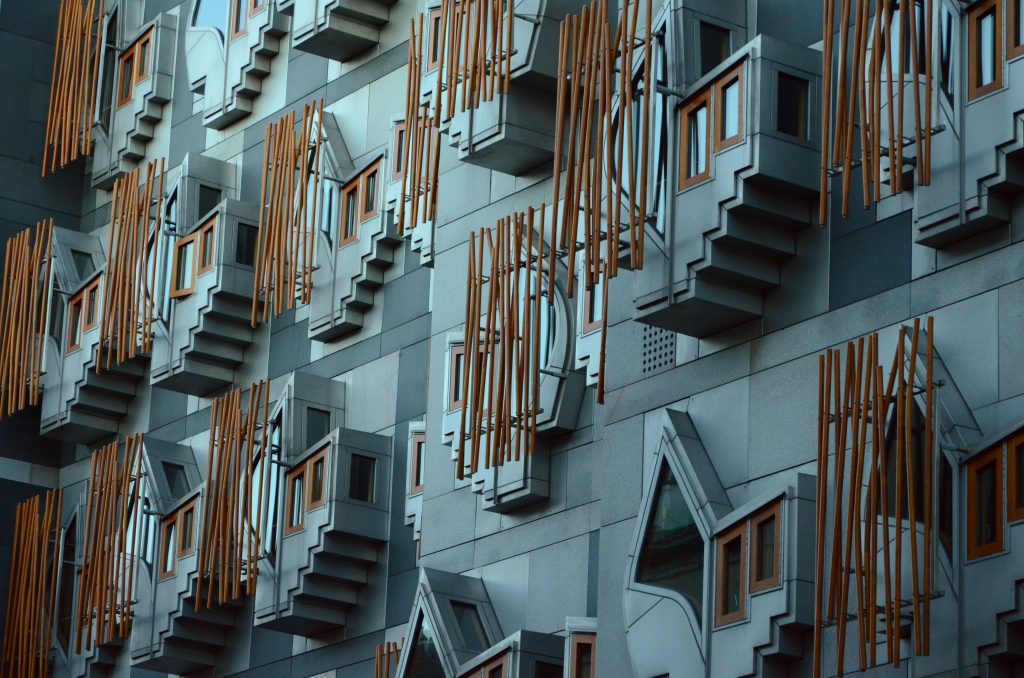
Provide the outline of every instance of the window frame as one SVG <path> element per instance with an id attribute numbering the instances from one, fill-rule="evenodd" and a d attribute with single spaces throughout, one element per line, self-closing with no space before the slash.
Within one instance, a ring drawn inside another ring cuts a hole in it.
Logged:
<path id="1" fill-rule="evenodd" d="M 570 637 L 570 652 L 569 675 L 575 677 L 578 666 L 578 647 L 581 645 L 588 645 L 591 649 L 591 665 L 590 678 L 594 678 L 597 674 L 596 669 L 597 647 L 597 633 L 573 632 Z"/>
<path id="2" fill-rule="evenodd" d="M 177 299 L 189 296 L 195 292 L 196 286 L 196 273 L 198 258 L 198 248 L 196 242 L 197 231 L 178 239 L 174 244 L 174 251 L 172 259 L 172 281 L 170 295 L 171 299 Z M 179 264 L 179 260 L 181 253 L 189 243 L 197 249 L 193 249 L 193 257 L 190 276 L 190 287 L 180 287 L 178 278 Z"/>
<path id="3" fill-rule="evenodd" d="M 679 181 L 678 190 L 682 191 L 709 180 L 711 176 L 711 152 L 712 144 L 711 131 L 713 127 L 712 114 L 711 89 L 705 89 L 695 95 L 680 108 L 680 132 Z M 705 167 L 703 172 L 688 176 L 690 155 L 689 128 L 690 116 L 703 106 L 706 112 L 704 161 Z"/>
<path id="4" fill-rule="evenodd" d="M 303 463 L 290 470 L 286 477 L 286 508 L 284 537 L 303 531 L 305 527 L 306 504 L 308 497 L 306 479 L 307 465 Z M 302 507 L 296 522 L 294 497 L 295 479 L 302 477 L 302 491 L 304 495 L 302 499 Z"/>
<path id="5" fill-rule="evenodd" d="M 378 160 L 365 169 L 360 175 L 359 184 L 359 201 L 357 204 L 359 211 L 358 225 L 360 225 L 365 221 L 373 218 L 377 215 L 379 210 L 378 203 L 378 195 L 380 191 L 381 178 L 380 175 L 380 161 Z M 367 198 L 367 187 L 368 181 L 371 177 L 375 177 L 373 184 L 372 206 L 366 210 Z"/>
<path id="6" fill-rule="evenodd" d="M 409 489 L 409 496 L 416 496 L 422 494 L 424 489 L 423 478 L 423 468 L 425 460 L 426 448 L 426 432 L 413 432 L 410 438 L 410 451 L 411 459 Z M 423 460 L 421 460 L 421 448 Z"/>
<path id="7" fill-rule="evenodd" d="M 248 16 L 252 13 L 251 0 L 229 0 L 229 18 L 228 26 L 229 36 L 228 41 L 231 42 L 240 37 L 248 33 Z M 241 27 L 236 30 L 235 26 L 241 19 Z"/>
<path id="8" fill-rule="evenodd" d="M 83 324 L 84 300 L 78 293 L 67 303 L 69 308 L 66 337 L 66 348 L 65 353 L 70 354 L 81 348 L 82 344 Z"/>
<path id="9" fill-rule="evenodd" d="M 119 72 L 116 82 L 117 89 L 116 106 L 119 109 L 131 102 L 134 98 L 135 72 L 136 68 L 134 46 L 125 50 L 119 57 Z"/>
<path id="10" fill-rule="evenodd" d="M 497 668 L 501 668 L 501 678 L 510 678 L 509 673 L 509 664 L 508 659 L 509 655 L 509 651 L 507 650 L 496 657 L 492 659 L 480 668 L 480 678 L 489 678 L 493 670 Z"/>
<path id="11" fill-rule="evenodd" d="M 461 398 L 456 399 L 457 389 L 457 385 L 461 385 L 463 380 L 462 377 L 466 368 L 465 349 L 465 342 L 458 342 L 450 345 L 449 353 L 448 380 L 448 411 L 453 412 L 462 408 L 465 403 L 465 397 L 463 393 Z M 462 370 L 458 369 L 458 365 L 457 356 L 462 356 Z"/>
<path id="12" fill-rule="evenodd" d="M 440 6 L 429 9 L 427 25 L 426 57 L 427 67 L 426 73 L 434 72 L 438 68 L 442 51 L 438 32 L 442 19 Z M 434 53 L 435 44 L 437 48 L 437 54 Z"/>
<path id="13" fill-rule="evenodd" d="M 746 59 L 742 60 L 717 79 L 714 84 L 715 118 L 714 151 L 717 153 L 732 147 L 744 141 L 745 129 L 744 121 L 745 109 L 744 105 L 745 71 Z M 738 85 L 737 106 L 737 133 L 729 137 L 723 137 L 724 131 L 724 125 L 722 117 L 725 111 L 724 101 L 726 88 L 734 82 Z"/>
<path id="14" fill-rule="evenodd" d="M 603 308 L 603 288 L 602 293 L 598 294 L 598 288 L 605 284 L 603 280 L 601 282 L 591 286 L 583 285 L 584 291 L 583 302 L 582 335 L 586 335 L 598 330 L 602 327 L 603 321 L 603 313 L 607 310 Z M 596 317 L 596 311 L 599 307 L 599 303 L 602 311 L 602 317 Z M 603 267 L 603 261 L 599 264 Z"/>
<path id="15" fill-rule="evenodd" d="M 151 26 L 145 31 L 129 46 L 118 56 L 118 75 L 116 79 L 116 108 L 119 109 L 133 100 L 135 87 L 141 82 L 149 79 L 152 71 L 153 47 L 153 36 L 154 30 Z M 139 58 L 142 46 L 148 46 L 145 60 Z M 124 88 L 126 75 L 130 81 L 126 93 Z M 126 68 L 126 62 L 131 62 L 130 68 Z"/>
<path id="16" fill-rule="evenodd" d="M 171 578 L 175 575 L 177 563 L 177 551 L 179 539 L 177 532 L 177 526 L 178 514 L 176 510 L 175 512 L 161 520 L 160 531 L 160 544 L 158 570 L 158 578 L 161 581 Z M 167 552 L 168 548 L 175 548 L 175 556 L 168 560 L 168 556 Z M 175 530 L 171 537 L 171 543 L 168 544 L 167 531 L 171 529 Z M 170 569 L 165 569 L 165 565 L 169 562 L 171 566 Z"/>
<path id="17" fill-rule="evenodd" d="M 306 508 L 307 513 L 323 507 L 327 505 L 329 467 L 327 453 L 330 445 L 323 447 L 309 458 L 305 463 L 307 469 L 308 489 L 304 487 Z M 313 489 L 314 467 L 317 462 L 323 462 L 323 483 L 321 491 L 322 495 L 320 499 L 316 501 L 313 500 Z"/>
<path id="18" fill-rule="evenodd" d="M 338 247 L 341 248 L 357 241 L 359 236 L 360 202 L 360 181 L 353 181 L 350 185 L 343 187 L 341 194 Z M 355 206 L 352 229 L 352 234 L 346 237 L 346 232 L 348 224 L 348 200 L 355 200 Z"/>
<path id="19" fill-rule="evenodd" d="M 1017 480 L 1020 471 L 1018 467 L 1017 450 L 1018 446 L 1024 451 L 1024 431 L 1022 431 L 1007 440 L 1006 452 L 1007 456 L 1007 521 L 1011 523 L 1024 520 L 1024 486 L 1018 485 Z"/>
<path id="20" fill-rule="evenodd" d="M 351 452 L 348 456 L 348 476 L 347 499 L 350 501 L 368 505 L 376 505 L 379 493 L 377 492 L 378 472 L 379 460 L 377 456 L 366 453 Z M 362 498 L 353 496 L 353 475 L 355 468 L 354 459 L 357 457 L 368 460 L 371 464 L 371 475 L 369 479 L 368 487 L 370 495 L 369 499 Z"/>
<path id="21" fill-rule="evenodd" d="M 746 619 L 746 599 L 747 537 L 746 533 L 747 521 L 743 521 L 716 536 L 715 591 L 715 628 L 721 627 L 742 621 Z M 738 539 L 740 540 L 740 556 L 738 584 L 739 588 L 738 606 L 737 611 L 725 613 L 725 592 L 726 569 L 725 548 Z"/>
<path id="22" fill-rule="evenodd" d="M 967 557 L 968 561 L 1003 552 L 1003 495 L 1002 478 L 1003 466 L 1002 462 L 1003 442 L 976 456 L 967 463 Z M 995 474 L 996 534 L 992 541 L 981 545 L 977 544 L 978 487 L 978 471 L 990 465 L 995 464 Z"/>
<path id="23" fill-rule="evenodd" d="M 266 6 L 265 0 L 249 0 L 249 15 L 250 17 L 255 15 L 262 11 Z"/>
<path id="24" fill-rule="evenodd" d="M 152 70 L 151 66 L 153 57 L 153 30 L 151 27 L 139 37 L 133 47 L 137 54 L 136 56 L 135 85 L 146 80 L 150 77 Z M 143 45 L 149 48 L 145 59 L 142 59 L 137 56 L 142 52 Z"/>
<path id="25" fill-rule="evenodd" d="M 195 265 L 196 270 L 195 277 L 202 275 L 211 271 L 216 267 L 216 254 L 217 250 L 216 235 L 216 228 L 219 215 L 215 214 L 197 230 L 194 235 L 196 242 Z M 213 251 L 210 257 L 210 262 L 208 266 L 203 266 L 203 261 L 206 251 L 205 235 L 210 232 L 210 241 Z"/>
<path id="26" fill-rule="evenodd" d="M 1024 0 L 1009 0 L 1006 9 L 1006 59 L 1011 60 L 1024 55 L 1024 25 L 1018 26 L 1019 6 L 1024 4 Z M 1019 28 L 1021 41 L 1018 45 L 1016 37 Z"/>
<path id="27" fill-rule="evenodd" d="M 1003 57 L 1002 52 L 1002 33 L 1003 25 L 1001 0 L 981 0 L 969 9 L 966 14 L 967 26 L 968 60 L 968 91 L 967 102 L 969 103 L 1002 88 Z M 993 63 L 993 81 L 985 85 L 977 85 L 980 75 L 980 61 L 979 57 L 980 41 L 980 20 L 991 12 L 993 16 L 994 24 L 993 46 L 994 50 Z"/>
<path id="28" fill-rule="evenodd" d="M 401 179 L 404 171 L 405 136 L 407 132 L 407 126 L 405 120 L 395 123 L 392 136 L 392 164 L 391 181 L 394 182 Z"/>
<path id="29" fill-rule="evenodd" d="M 750 519 L 750 567 L 748 592 L 752 594 L 779 587 L 781 583 L 781 529 L 782 503 L 779 499 L 760 511 Z M 762 580 L 757 580 L 758 565 L 760 564 L 760 550 L 759 527 L 770 519 L 774 519 L 774 529 L 773 572 L 772 577 Z"/>
<path id="30" fill-rule="evenodd" d="M 198 515 L 197 510 L 197 498 L 194 498 L 175 511 L 175 519 L 179 524 L 177 527 L 176 548 L 176 555 L 175 560 L 195 554 L 196 549 L 197 535 Z M 185 534 L 182 528 L 186 514 L 192 513 L 191 544 L 184 544 Z"/>
<path id="31" fill-rule="evenodd" d="M 91 323 L 89 320 L 90 314 L 94 309 L 93 306 L 101 307 L 100 277 L 98 275 L 94 280 L 85 286 L 81 292 L 83 296 L 83 306 L 81 330 L 83 333 L 95 328 L 99 325 L 99 309 L 98 307 Z M 91 299 L 93 291 L 95 294 L 95 302 Z"/>

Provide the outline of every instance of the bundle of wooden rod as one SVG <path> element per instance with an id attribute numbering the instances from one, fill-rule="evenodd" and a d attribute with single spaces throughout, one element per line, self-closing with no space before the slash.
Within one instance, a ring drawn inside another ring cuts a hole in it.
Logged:
<path id="1" fill-rule="evenodd" d="M 314 240 L 319 216 L 321 171 L 320 152 L 324 103 L 322 99 L 304 106 L 301 132 L 297 133 L 294 110 L 266 127 L 251 322 L 252 327 L 269 319 L 272 308 L 274 317 L 295 307 L 296 296 L 303 305 L 309 303 L 312 287 Z M 262 295 L 262 312 L 259 304 Z"/>
<path id="2" fill-rule="evenodd" d="M 123 457 L 119 460 L 120 445 L 116 440 L 94 452 L 91 459 L 87 501 L 87 515 L 85 547 L 76 609 L 77 627 L 76 653 L 90 652 L 94 646 L 110 642 L 127 637 L 131 627 L 136 568 L 135 553 L 143 538 L 139 532 L 143 524 L 140 504 L 142 465 L 143 434 L 134 434 L 125 439 Z"/>
<path id="3" fill-rule="evenodd" d="M 457 475 L 463 479 L 468 444 L 470 474 L 478 471 L 482 456 L 485 469 L 535 453 L 539 396 L 541 339 L 540 335 L 544 277 L 544 228 L 546 211 L 542 206 L 538 220 L 535 209 L 500 219 L 495 227 L 470 234 L 468 260 L 468 290 L 465 313 L 464 364 L 462 389 L 464 403 L 460 420 Z"/>
<path id="4" fill-rule="evenodd" d="M 13 547 L 0 674 L 25 678 L 45 678 L 50 672 L 51 631 L 56 611 L 56 584 L 60 550 L 60 530 L 62 507 L 62 490 L 51 490 L 46 493 L 42 515 L 40 515 L 40 497 L 36 496 L 18 504 L 15 514 Z"/>
<path id="5" fill-rule="evenodd" d="M 930 653 L 930 606 L 932 595 L 932 477 L 934 402 L 932 371 L 933 353 L 933 320 L 928 317 L 923 359 L 926 374 L 919 374 L 920 319 L 915 319 L 912 330 L 901 327 L 888 378 L 883 380 L 877 333 L 847 344 L 845 359 L 838 348 L 819 357 L 816 579 L 814 653 L 814 676 L 820 676 L 824 627 L 835 625 L 837 637 L 837 673 L 842 676 L 848 623 L 856 622 L 860 671 L 878 664 L 878 646 L 884 643 L 887 662 L 899 667 L 901 626 L 908 616 L 913 626 L 914 652 L 918 656 Z M 923 398 L 924 423 L 920 448 L 923 458 L 915 461 L 913 416 Z M 909 540 L 911 600 L 904 600 L 904 540 Z M 851 580 L 856 592 L 856 601 L 851 600 Z M 925 507 L 923 515 L 916 515 L 918 505 Z M 890 518 L 894 518 L 894 533 L 890 535 Z M 895 479 L 886 477 L 894 466 Z M 878 581 L 880 563 L 884 581 Z M 903 611 L 908 604 L 911 608 L 909 616 Z M 924 376 L 924 387 L 916 384 Z"/>
<path id="6" fill-rule="evenodd" d="M 393 676 L 398 677 L 398 667 L 400 656 L 400 652 L 404 644 L 404 637 L 401 642 L 388 642 L 376 645 L 376 669 L 375 674 L 376 678 L 390 678 Z"/>
<path id="7" fill-rule="evenodd" d="M 105 274 L 100 337 L 97 349 L 96 372 L 150 352 L 152 341 L 152 320 L 158 310 L 153 296 L 161 272 L 150 261 L 160 261 L 157 250 L 162 239 L 163 217 L 164 158 L 147 163 L 144 184 L 140 184 L 141 171 L 137 168 L 115 182 L 112 195 L 111 225 L 108 240 L 108 268 Z"/>
<path id="8" fill-rule="evenodd" d="M 911 144 L 915 149 L 916 181 L 922 185 L 930 184 L 930 164 L 933 127 L 932 94 L 934 84 L 932 56 L 934 1 L 926 0 L 922 7 L 912 0 L 825 0 L 824 19 L 821 167 L 819 221 L 823 225 L 827 224 L 830 175 L 841 174 L 841 214 L 848 217 L 853 167 L 860 167 L 864 208 L 882 199 L 883 176 L 882 157 L 888 158 L 889 195 L 900 194 L 904 189 L 905 152 Z M 859 157 L 855 157 L 854 139 L 855 134 L 860 148 Z M 907 137 L 908 121 L 914 136 Z"/>
<path id="9" fill-rule="evenodd" d="M 51 263 L 53 218 L 36 223 L 35 229 L 27 228 L 8 240 L 5 247 L 4 274 L 0 304 L 0 324 L 4 337 L 0 344 L 0 421 L 26 407 L 39 405 L 40 377 L 44 336 L 48 317 L 48 284 Z"/>
<path id="10" fill-rule="evenodd" d="M 407 87 L 406 116 L 406 132 L 403 138 L 402 157 L 406 159 L 402 167 L 402 198 L 399 205 L 398 232 L 404 234 L 407 222 L 412 229 L 422 221 L 434 221 L 437 215 L 438 184 L 437 179 L 440 155 L 440 94 L 435 89 L 433 106 L 421 102 L 421 86 L 423 70 L 422 48 L 423 28 L 423 19 L 420 15 L 418 31 L 414 20 L 410 21 L 409 63 Z"/>
<path id="11" fill-rule="evenodd" d="M 42 177 L 92 152 L 92 125 L 99 66 L 101 59 L 104 0 L 62 0 L 59 10 L 42 167 Z"/>
<path id="12" fill-rule="evenodd" d="M 266 516 L 263 510 L 272 464 L 259 462 L 267 458 L 267 442 L 264 434 L 269 404 L 269 384 L 265 379 L 251 385 L 246 409 L 242 409 L 242 392 L 238 388 L 216 399 L 211 409 L 209 455 L 203 506 L 203 530 L 200 538 L 199 575 L 196 587 L 195 611 L 223 604 L 242 595 L 242 577 L 246 577 L 244 595 L 252 595 L 255 591 L 262 536 L 265 531 Z M 261 470 L 261 477 L 254 477 L 257 469 Z"/>
<path id="13" fill-rule="evenodd" d="M 647 180 L 651 117 L 652 66 L 650 21 L 651 1 L 647 0 L 642 35 L 636 39 L 640 5 L 639 0 L 626 0 L 613 38 L 608 0 L 599 0 L 584 7 L 581 15 L 567 17 L 561 24 L 554 163 L 554 205 L 560 209 L 558 248 L 568 251 L 569 278 L 567 292 L 573 296 L 577 246 L 584 250 L 585 280 L 588 287 L 597 284 L 604 274 L 602 259 L 607 263 L 607 277 L 617 276 L 622 232 L 628 233 L 630 268 L 643 268 L 644 232 L 648 202 Z M 643 59 L 639 79 L 632 74 L 636 47 L 643 46 Z M 635 138 L 634 104 L 641 107 L 639 139 Z M 617 115 L 613 115 L 613 92 L 619 92 Z M 578 242 L 582 220 L 582 246 Z M 625 153 L 627 168 L 622 168 Z M 563 168 L 563 147 L 566 158 Z"/>

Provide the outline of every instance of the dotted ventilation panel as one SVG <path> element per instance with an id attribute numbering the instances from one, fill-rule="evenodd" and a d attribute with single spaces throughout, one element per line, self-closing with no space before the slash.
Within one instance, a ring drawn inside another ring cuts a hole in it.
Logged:
<path id="1" fill-rule="evenodd" d="M 643 373 L 647 374 L 660 371 L 674 366 L 676 351 L 676 333 L 653 326 L 645 326 L 643 330 L 643 360 L 642 365 Z"/>

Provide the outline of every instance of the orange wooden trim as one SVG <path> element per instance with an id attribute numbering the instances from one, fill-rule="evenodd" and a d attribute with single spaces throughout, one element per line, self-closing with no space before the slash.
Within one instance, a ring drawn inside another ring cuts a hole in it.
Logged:
<path id="1" fill-rule="evenodd" d="M 443 50 L 442 20 L 441 7 L 436 7 L 429 10 L 428 17 L 428 43 L 427 66 L 426 73 L 433 72 L 438 68 Z M 478 3 L 484 0 L 477 0 Z"/>
<path id="2" fill-rule="evenodd" d="M 135 52 L 134 48 L 129 48 L 119 57 L 119 75 L 117 81 L 117 107 L 120 108 L 131 102 L 133 97 L 135 84 Z"/>
<path id="3" fill-rule="evenodd" d="M 307 468 L 308 488 L 306 492 L 306 508 L 307 512 L 325 506 L 327 501 L 329 477 L 328 451 L 331 447 L 327 445 L 308 459 L 306 463 Z M 315 475 L 314 473 L 315 465 L 319 462 L 323 464 L 323 472 L 322 479 L 321 496 L 318 500 L 314 500 L 313 495 L 313 482 Z"/>
<path id="4" fill-rule="evenodd" d="M 746 606 L 746 546 L 746 535 L 747 523 L 744 522 L 717 536 L 716 541 L 715 596 L 715 626 L 717 627 L 741 621 L 745 618 Z M 740 557 L 740 570 L 738 580 L 739 591 L 738 602 L 738 609 L 730 613 L 725 613 L 726 602 L 724 598 L 726 591 L 724 587 L 726 575 L 725 548 L 739 539 Z"/>
<path id="5" fill-rule="evenodd" d="M 448 411 L 455 411 L 463 407 L 465 396 L 464 392 L 460 395 L 458 392 L 461 387 L 465 370 L 469 369 L 466 363 L 465 356 L 465 343 L 455 343 L 450 346 L 449 353 L 448 407 Z M 458 358 L 462 356 L 461 366 L 460 370 Z"/>
<path id="6" fill-rule="evenodd" d="M 287 536 L 304 530 L 304 526 L 305 511 L 300 508 L 297 517 L 295 514 L 294 494 L 295 481 L 298 477 L 302 479 L 302 492 L 308 496 L 308 491 L 306 479 L 306 465 L 303 463 L 288 473 L 286 477 L 286 484 L 287 488 L 286 497 L 286 522 L 284 535 Z M 305 496 L 301 505 L 305 506 Z"/>
<path id="7" fill-rule="evenodd" d="M 596 634 L 590 633 L 572 633 L 570 644 L 570 670 L 569 674 L 575 678 L 595 678 L 597 675 L 596 669 L 597 647 L 597 638 Z M 591 669 L 590 674 L 585 676 L 580 672 L 579 656 L 579 647 L 585 645 L 591 647 Z"/>
<path id="8" fill-rule="evenodd" d="M 99 306 L 101 298 L 100 287 L 101 277 L 97 276 L 94 281 L 88 284 L 75 298 L 83 301 L 82 322 L 82 332 L 88 331 L 98 326 L 100 315 L 100 310 Z M 96 309 L 93 308 L 93 301 L 90 296 L 94 291 L 96 294 Z M 95 309 L 95 313 L 91 322 L 88 319 Z"/>
<path id="9" fill-rule="evenodd" d="M 195 254 L 196 268 L 196 276 L 212 271 L 216 266 L 216 228 L 218 220 L 218 215 L 214 215 L 202 226 L 198 230 L 195 236 L 197 245 Z M 204 265 L 204 261 L 207 257 L 207 240 L 213 249 L 209 254 L 209 262 Z"/>
<path id="10" fill-rule="evenodd" d="M 67 333 L 67 348 L 66 353 L 69 354 L 81 347 L 83 301 L 80 298 L 72 299 L 69 305 L 69 313 Z"/>
<path id="11" fill-rule="evenodd" d="M 967 559 L 971 560 L 1001 552 L 1003 548 L 1003 523 L 1002 462 L 1003 444 L 1002 443 L 974 458 L 967 465 Z M 977 530 L 979 500 L 978 471 L 994 465 L 996 514 L 995 519 L 995 533 L 991 541 L 979 543 L 980 536 Z"/>
<path id="12" fill-rule="evenodd" d="M 710 90 L 705 90 L 695 96 L 680 109 L 680 124 L 679 191 L 711 179 L 711 130 L 713 126 Z M 704 171 L 688 177 L 690 154 L 689 129 L 690 117 L 698 112 L 703 107 L 705 111 L 705 128 Z"/>
<path id="13" fill-rule="evenodd" d="M 167 548 L 176 549 L 178 540 L 177 533 L 177 511 L 172 516 L 167 517 L 161 522 L 160 535 L 160 560 L 158 565 L 159 579 L 162 580 L 173 577 L 175 573 L 177 556 L 168 558 Z M 167 535 L 170 529 L 176 530 L 173 536 L 173 543 L 169 543 Z M 170 569 L 165 569 L 165 565 L 170 563 Z"/>
<path id="14" fill-rule="evenodd" d="M 1003 35 L 1002 30 L 1002 0 L 982 0 L 970 8 L 967 13 L 968 53 L 968 102 L 1002 88 L 1002 69 L 1003 65 L 1002 42 Z M 980 85 L 979 80 L 981 75 L 979 55 L 981 19 L 991 13 L 994 19 L 994 31 L 993 42 L 994 54 L 993 59 L 994 77 L 992 82 L 986 85 Z"/>
<path id="15" fill-rule="evenodd" d="M 412 462 L 410 476 L 410 488 L 409 492 L 410 496 L 415 496 L 421 494 L 424 488 L 423 477 L 423 468 L 421 464 L 421 449 L 425 461 L 426 443 L 426 433 L 418 432 L 413 434 L 411 438 L 410 451 Z"/>
<path id="16" fill-rule="evenodd" d="M 381 183 L 380 161 L 377 161 L 361 173 L 359 182 L 360 186 L 360 199 L 359 206 L 360 214 L 359 219 L 361 223 L 376 216 L 378 211 L 378 198 L 381 188 Z M 372 178 L 372 186 L 369 190 L 367 187 L 371 182 Z"/>
<path id="17" fill-rule="evenodd" d="M 196 233 L 179 239 L 174 246 L 174 252 L 172 260 L 172 287 L 170 296 L 175 299 L 185 297 L 191 295 L 195 290 L 196 264 L 197 258 Z M 193 247 L 193 265 L 189 274 L 189 286 L 181 286 L 182 281 L 178 279 L 179 267 L 179 261 L 183 250 L 190 245 Z"/>
<path id="18" fill-rule="evenodd" d="M 1008 0 L 1006 11 L 1006 56 L 1008 60 L 1024 55 L 1024 26 L 1018 26 L 1018 18 L 1019 14 L 1024 8 L 1019 7 L 1024 0 Z M 1020 29 L 1020 43 L 1017 42 L 1018 29 Z"/>
<path id="19" fill-rule="evenodd" d="M 179 508 L 176 512 L 178 519 L 177 542 L 176 558 L 182 558 L 194 554 L 198 538 L 198 522 L 197 499 L 192 499 L 191 501 Z M 186 543 L 186 536 L 184 526 L 185 522 L 185 518 L 190 512 L 192 516 L 191 529 L 191 535 L 188 536 L 188 543 Z"/>
<path id="20" fill-rule="evenodd" d="M 154 59 L 153 50 L 153 30 L 151 27 L 141 36 L 131 48 L 136 52 L 136 61 L 135 84 L 145 81 L 149 78 L 152 70 L 151 65 Z M 141 58 L 144 53 L 146 58 Z M 143 50 L 144 46 L 148 50 Z"/>
<path id="21" fill-rule="evenodd" d="M 1007 515 L 1010 522 L 1024 520 L 1024 484 L 1018 482 L 1024 472 L 1024 431 L 1007 440 Z"/>
<path id="22" fill-rule="evenodd" d="M 229 0 L 231 4 L 228 29 L 230 35 L 229 42 L 247 34 L 248 30 L 247 14 L 243 9 L 247 0 Z M 240 21 L 240 25 L 236 31 L 236 26 Z"/>
<path id="23" fill-rule="evenodd" d="M 338 246 L 339 248 L 352 243 L 358 240 L 359 214 L 361 210 L 359 195 L 359 190 L 360 186 L 358 180 L 343 189 L 342 195 Z M 355 201 L 355 217 L 351 226 L 351 234 L 345 235 L 349 229 L 348 218 L 348 205 L 350 200 Z"/>
<path id="24" fill-rule="evenodd" d="M 250 8 L 249 12 L 250 16 L 254 16 L 262 11 L 266 8 L 266 4 L 265 0 L 250 0 Z"/>
<path id="25" fill-rule="evenodd" d="M 749 590 L 751 594 L 779 586 L 781 582 L 781 573 L 782 503 L 780 499 L 761 511 L 750 519 L 750 546 L 751 558 Z M 758 566 L 760 561 L 759 527 L 768 520 L 774 520 L 774 534 L 773 573 L 771 577 L 761 580 L 757 579 Z"/>
<path id="26" fill-rule="evenodd" d="M 729 148 L 743 141 L 745 132 L 745 116 L 745 59 L 714 82 L 714 106 L 716 110 L 714 115 L 715 125 L 714 146 L 716 153 Z M 724 135 L 725 90 L 733 83 L 738 85 L 737 107 L 737 133 L 727 138 Z"/>
<path id="27" fill-rule="evenodd" d="M 404 174 L 406 161 L 406 132 L 407 128 L 405 120 L 395 124 L 393 131 L 392 146 L 392 163 L 391 182 L 399 180 Z"/>

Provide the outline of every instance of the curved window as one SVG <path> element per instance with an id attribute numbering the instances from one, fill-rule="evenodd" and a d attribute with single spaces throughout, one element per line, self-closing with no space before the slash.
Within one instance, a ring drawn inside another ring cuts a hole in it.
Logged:
<path id="1" fill-rule="evenodd" d="M 211 28 L 217 31 L 222 43 L 227 30 L 228 20 L 228 8 L 226 0 L 197 0 L 196 7 L 192 19 L 192 27 Z"/>
<path id="2" fill-rule="evenodd" d="M 704 543 L 691 512 L 675 478 L 667 463 L 663 462 L 639 558 L 636 574 L 636 582 L 671 589 L 682 595 L 693 608 L 698 622 L 702 619 L 704 566 Z"/>

